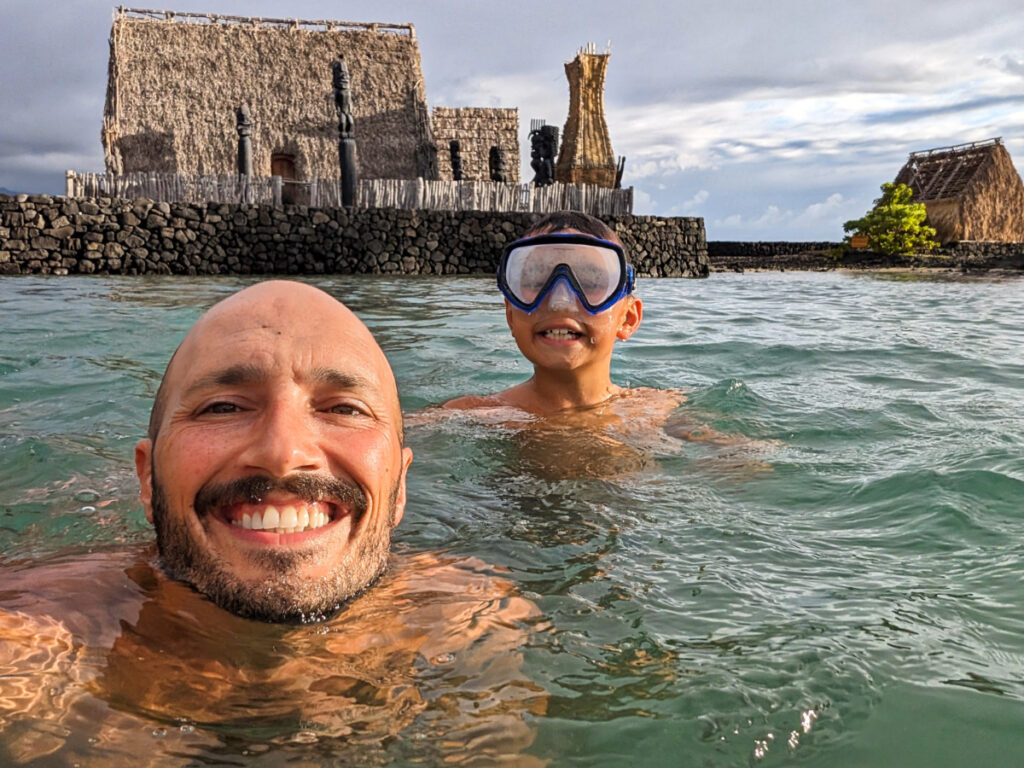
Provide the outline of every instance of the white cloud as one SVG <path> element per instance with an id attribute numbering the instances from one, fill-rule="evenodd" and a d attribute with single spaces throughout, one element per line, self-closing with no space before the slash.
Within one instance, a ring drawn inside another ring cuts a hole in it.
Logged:
<path id="1" fill-rule="evenodd" d="M 842 193 L 830 193 L 824 200 L 812 202 L 796 210 L 776 204 L 770 204 L 758 213 L 747 215 L 735 213 L 715 218 L 710 222 L 713 232 L 709 235 L 709 239 L 753 239 L 790 240 L 817 239 L 835 240 L 840 239 L 842 223 L 861 214 L 864 207 L 860 202 L 848 200 Z"/>
<path id="2" fill-rule="evenodd" d="M 842 194 L 837 192 L 830 195 L 825 201 L 809 204 L 806 209 L 795 219 L 800 222 L 816 222 L 828 219 L 834 218 L 837 212 L 841 211 L 846 203 Z"/>
<path id="3" fill-rule="evenodd" d="M 655 204 L 653 198 L 646 192 L 642 189 L 634 187 L 634 193 L 633 198 L 634 206 L 633 211 L 640 215 L 648 215 L 651 211 L 655 210 Z"/>
<path id="4" fill-rule="evenodd" d="M 703 214 L 702 206 L 707 201 L 710 196 L 710 192 L 705 189 L 700 189 L 689 199 L 679 204 L 671 206 L 665 214 L 668 216 L 698 216 Z"/>

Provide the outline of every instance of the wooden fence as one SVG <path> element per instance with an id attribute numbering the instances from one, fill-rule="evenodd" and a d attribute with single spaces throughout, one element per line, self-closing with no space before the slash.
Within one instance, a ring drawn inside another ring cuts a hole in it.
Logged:
<path id="1" fill-rule="evenodd" d="M 66 194 L 70 197 L 113 197 L 129 199 L 144 198 L 160 202 L 204 202 L 281 204 L 281 177 L 252 177 L 235 174 L 213 175 L 186 175 L 171 173 L 153 173 L 139 172 L 120 174 L 92 173 L 79 173 L 68 171 L 66 177 Z"/>
<path id="2" fill-rule="evenodd" d="M 633 213 L 633 190 L 558 183 L 543 187 L 527 184 L 475 181 L 425 180 L 419 179 L 365 179 L 358 182 L 355 205 L 361 207 L 461 211 L 525 212 L 546 213 L 561 210 L 578 210 L 594 215 L 625 215 Z M 341 208 L 341 180 L 316 178 L 306 182 L 284 180 L 280 177 L 249 177 L 237 175 L 187 175 L 168 173 L 95 174 L 67 171 L 66 194 L 72 197 L 97 197 L 143 198 L 169 202 L 209 202 L 273 204 L 296 203 L 319 208 Z"/>

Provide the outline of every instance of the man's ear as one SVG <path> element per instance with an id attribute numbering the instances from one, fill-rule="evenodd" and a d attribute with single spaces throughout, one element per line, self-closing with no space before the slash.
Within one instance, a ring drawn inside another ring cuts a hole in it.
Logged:
<path id="1" fill-rule="evenodd" d="M 140 441 L 135 447 L 135 462 L 137 475 L 140 483 L 140 499 L 144 507 L 146 518 L 152 525 L 153 521 L 152 496 L 152 441 L 148 438 Z"/>
<path id="2" fill-rule="evenodd" d="M 638 329 L 642 321 L 642 302 L 638 297 L 630 296 L 630 301 L 625 313 L 622 323 L 616 333 L 616 337 L 621 340 L 626 340 Z"/>
<path id="3" fill-rule="evenodd" d="M 407 486 L 406 481 L 408 468 L 413 458 L 413 453 L 411 449 L 407 447 L 402 450 L 402 465 L 398 485 L 398 489 L 393 517 L 393 526 L 397 526 L 404 514 L 407 498 Z"/>

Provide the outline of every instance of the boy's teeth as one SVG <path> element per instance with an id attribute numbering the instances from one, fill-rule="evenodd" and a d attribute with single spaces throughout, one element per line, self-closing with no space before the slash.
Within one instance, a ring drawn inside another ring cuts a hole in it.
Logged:
<path id="1" fill-rule="evenodd" d="M 330 522 L 330 516 L 317 507 L 311 508 L 305 505 L 300 507 L 290 506 L 276 507 L 270 504 L 261 512 L 257 511 L 251 515 L 246 512 L 240 519 L 232 520 L 232 525 L 252 530 L 260 530 L 277 533 L 294 533 L 317 529 L 326 525 Z"/>
<path id="2" fill-rule="evenodd" d="M 545 331 L 541 334 L 549 338 L 563 340 L 578 337 L 580 334 L 567 329 L 554 329 Z"/>

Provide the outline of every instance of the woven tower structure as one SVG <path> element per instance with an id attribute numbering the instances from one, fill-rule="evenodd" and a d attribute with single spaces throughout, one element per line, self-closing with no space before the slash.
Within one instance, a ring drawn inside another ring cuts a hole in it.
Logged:
<path id="1" fill-rule="evenodd" d="M 569 112 L 562 134 L 562 140 L 555 171 L 555 180 L 565 183 L 585 183 L 610 188 L 615 187 L 616 165 L 604 112 L 603 95 L 605 76 L 610 53 L 597 54 L 593 43 L 578 52 L 573 60 L 564 64 L 570 90 Z"/>

